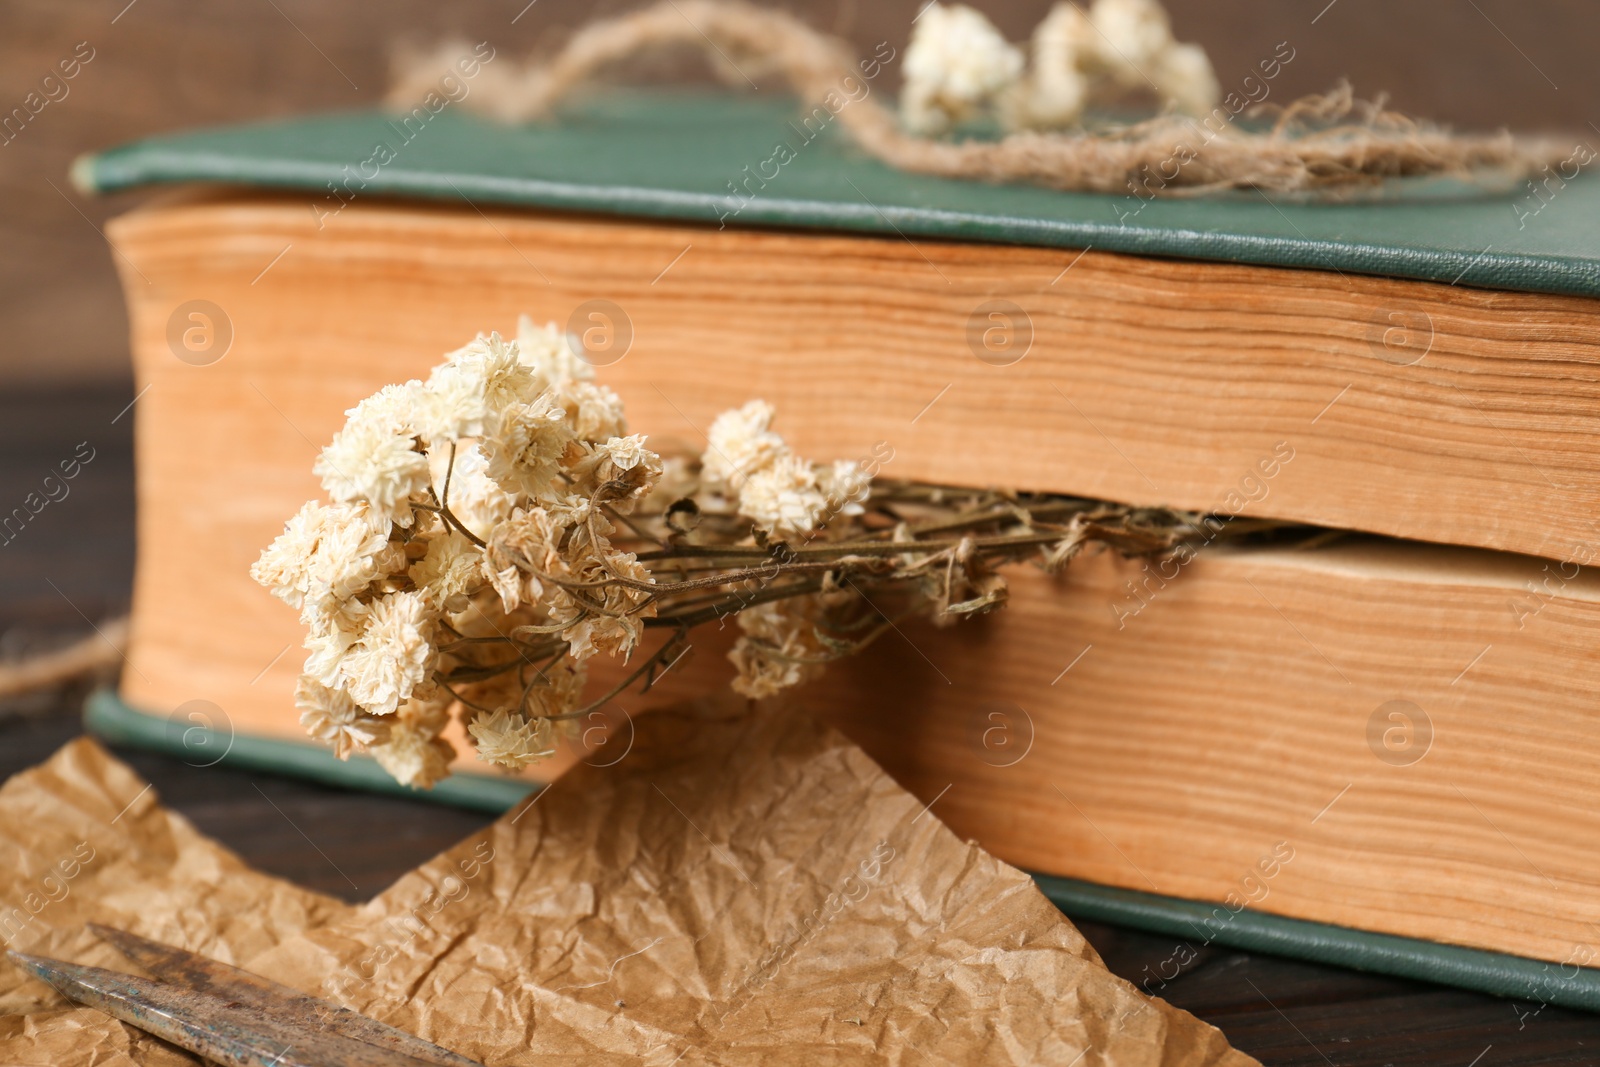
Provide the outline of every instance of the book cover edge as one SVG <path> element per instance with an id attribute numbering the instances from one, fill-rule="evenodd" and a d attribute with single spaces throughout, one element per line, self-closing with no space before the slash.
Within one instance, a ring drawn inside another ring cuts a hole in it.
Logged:
<path id="1" fill-rule="evenodd" d="M 768 197 L 742 208 L 738 224 L 852 232 L 1043 247 L 1098 249 L 1117 253 L 1296 269 L 1326 270 L 1451 285 L 1593 298 L 1600 297 L 1600 260 L 1528 252 L 1498 253 L 1489 247 L 1476 255 L 1449 249 L 1396 247 L 1305 237 L 1264 236 L 1181 229 L 1126 229 L 1121 225 L 925 208 L 896 211 L 899 224 L 874 206 L 849 207 L 825 200 Z M 533 177 L 517 178 L 401 172 L 378 173 L 369 183 L 373 195 L 522 208 L 589 211 L 624 218 L 666 219 L 706 225 L 718 223 L 722 200 L 715 195 L 618 184 L 583 185 Z M 70 167 L 69 180 L 84 195 L 108 195 L 155 185 L 212 182 L 268 190 L 318 191 L 341 177 L 338 168 L 323 162 L 284 162 L 277 165 L 184 146 L 185 134 L 152 137 L 79 156 Z"/>

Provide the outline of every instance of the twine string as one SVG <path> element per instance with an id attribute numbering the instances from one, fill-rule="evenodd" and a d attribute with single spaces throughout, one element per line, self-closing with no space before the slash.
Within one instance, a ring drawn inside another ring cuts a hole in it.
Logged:
<path id="1" fill-rule="evenodd" d="M 1565 158 L 1572 145 L 1550 138 L 1517 138 L 1506 132 L 1484 135 L 1457 133 L 1357 99 L 1343 83 L 1327 93 L 1307 96 L 1281 107 L 1262 105 L 1248 116 L 1277 115 L 1271 126 L 1243 128 L 1224 112 L 1219 126 L 1168 113 L 1112 131 L 1015 132 L 998 139 L 935 140 L 906 132 L 890 109 L 871 96 L 854 100 L 837 113 L 838 122 L 860 149 L 895 168 L 914 173 L 990 182 L 1034 184 L 1065 191 L 1181 196 L 1234 188 L 1286 192 L 1336 192 L 1396 178 L 1451 176 L 1504 185 Z M 780 77 L 803 101 L 822 100 L 858 75 L 858 66 L 846 43 L 819 32 L 789 13 L 736 0 L 662 0 L 632 13 L 587 23 L 548 62 L 487 67 L 465 106 L 511 123 L 551 117 L 558 103 L 643 55 L 672 48 L 698 49 L 729 82 L 744 84 L 752 71 Z M 440 55 L 454 55 L 454 45 L 398 62 L 390 103 L 409 107 L 435 80 Z"/>

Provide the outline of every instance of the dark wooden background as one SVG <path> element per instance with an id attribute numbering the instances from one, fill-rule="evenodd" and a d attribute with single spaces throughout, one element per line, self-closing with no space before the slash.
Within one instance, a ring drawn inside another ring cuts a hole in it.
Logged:
<path id="1" fill-rule="evenodd" d="M 149 133 L 307 111 L 374 106 L 381 97 L 394 47 L 454 36 L 487 41 L 508 58 L 554 49 L 585 17 L 631 8 L 633 0 L 456 0 L 387 0 L 381 4 L 304 0 L 0 0 L 0 115 L 7 114 L 80 42 L 89 42 L 95 57 L 70 84 L 68 97 L 47 107 L 0 151 L 0 382 L 105 380 L 127 374 L 123 309 L 98 226 L 128 200 L 85 201 L 72 191 L 65 176 L 73 157 Z M 1272 89 L 1284 97 L 1325 89 L 1346 76 L 1364 96 L 1387 92 L 1401 110 L 1466 127 L 1557 128 L 1600 139 L 1589 121 L 1600 123 L 1600 65 L 1594 60 L 1600 5 L 1584 0 L 1167 0 L 1178 35 L 1208 48 L 1224 88 L 1235 84 L 1283 40 L 1297 53 Z M 903 46 L 911 19 L 926 0 L 789 0 L 788 5 L 816 25 L 850 38 L 864 54 L 881 40 Z M 1051 6 L 1051 0 L 981 0 L 977 3 L 1014 39 L 1023 39 Z"/>
<path id="2" fill-rule="evenodd" d="M 96 53 L 63 100 L 49 105 L 0 154 L 0 511 L 8 510 L 82 440 L 97 450 L 67 499 L 51 505 L 0 553 L 0 659 L 68 640 L 128 605 L 134 541 L 129 388 L 122 302 L 99 226 L 132 200 L 86 201 L 71 190 L 65 174 L 73 156 L 145 134 L 203 124 L 377 103 L 393 47 L 453 35 L 489 41 L 508 57 L 554 48 L 587 13 L 619 11 L 623 5 L 572 0 L 350 3 L 309 0 L 0 0 L 0 116 L 10 111 L 56 62 L 86 40 Z M 1318 90 L 1347 75 L 1364 94 L 1388 91 L 1401 109 L 1463 126 L 1571 130 L 1600 142 L 1600 66 L 1593 57 L 1600 6 L 1575 0 L 1333 0 L 1170 0 L 1178 36 L 1206 45 L 1226 86 L 1285 40 L 1297 53 L 1274 89 L 1285 96 Z M 1272 1065 L 1438 1064 L 1471 1067 L 1600 1062 L 1600 1018 L 1213 947 L 1165 990 L 1172 1001 L 1219 1025 L 1235 1044 Z M 481 825 L 483 817 L 414 802 L 334 791 L 284 779 L 194 768 L 164 757 L 125 753 L 171 805 L 263 869 L 351 900 L 365 899 L 402 872 Z M 77 732 L 81 688 L 0 702 L 0 778 L 37 762 Z M 789 6 L 868 49 L 882 39 L 900 46 L 921 0 L 820 0 Z M 1171 940 L 1086 922 L 1084 928 L 1115 970 L 1132 977 L 1171 954 Z M 1022 38 L 1049 7 L 1048 0 L 991 0 L 981 4 L 1013 38 Z M 295 827 L 314 827 L 315 847 Z"/>

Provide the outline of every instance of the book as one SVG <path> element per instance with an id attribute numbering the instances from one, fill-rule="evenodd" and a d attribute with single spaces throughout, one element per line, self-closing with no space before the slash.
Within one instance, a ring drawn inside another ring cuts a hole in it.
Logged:
<path id="1" fill-rule="evenodd" d="M 757 100 L 621 98 L 552 127 L 498 127 L 446 112 L 407 144 L 384 115 L 340 116 L 157 139 L 85 159 L 74 172 L 81 187 L 111 191 L 153 182 L 204 181 L 295 189 L 230 268 L 267 282 L 296 260 L 365 240 L 381 195 L 429 196 L 440 205 L 412 204 L 380 255 L 402 257 L 412 235 L 482 264 L 498 286 L 524 286 L 533 313 L 566 321 L 587 299 L 610 299 L 628 319 L 637 349 L 609 372 L 625 388 L 636 374 L 683 375 L 691 421 L 740 400 L 750 386 L 779 391 L 803 373 L 849 386 L 783 396 L 798 446 L 867 447 L 874 415 L 895 424 L 896 475 L 1017 484 L 1112 499 L 1283 518 L 1404 537 L 1574 558 L 1594 539 L 1600 475 L 1600 182 L 1569 181 L 1537 215 L 1524 198 L 1432 193 L 1412 201 L 1293 205 L 1254 197 L 1146 202 L 899 175 L 823 134 L 763 189 L 744 170 L 784 134 L 789 108 Z M 1280 438 L 1295 441 L 1303 462 L 1260 502 L 1249 467 Z M 687 294 L 718 315 L 759 300 L 766 321 L 732 334 L 678 308 Z M 529 205 L 675 222 L 594 229 L 595 217 L 521 215 L 506 205 Z M 726 382 L 707 362 L 746 351 L 765 358 L 749 381 Z M 386 139 L 397 155 L 384 167 L 355 166 Z M 193 225 L 257 226 L 223 211 Z M 113 230 L 125 274 L 140 261 Z M 840 229 L 882 234 L 882 241 L 849 240 Z M 650 389 L 631 403 L 666 405 Z"/>
<path id="2" fill-rule="evenodd" d="M 954 827 L 1013 862 L 1071 884 L 1137 895 L 1130 918 L 1184 900 L 1315 927 L 1285 944 L 1412 939 L 1359 956 L 1364 965 L 1576 1002 L 1600 987 L 1579 958 L 1600 856 L 1571 846 L 1595 820 L 1595 729 L 1586 713 L 1596 592 L 1591 573 L 1600 381 L 1600 229 L 1585 182 L 1546 189 L 1537 218 L 1517 199 L 1430 188 L 1397 203 L 1147 202 L 898 176 L 823 135 L 763 188 L 739 176 L 785 128 L 781 103 L 612 97 L 559 124 L 503 129 L 445 113 L 371 176 L 355 165 L 395 129 L 380 115 L 355 115 L 165 138 L 95 156 L 76 168 L 80 186 L 108 190 L 175 181 L 225 183 L 153 200 L 108 227 L 128 295 L 138 384 L 139 561 L 124 705 L 167 720 L 209 715 L 250 759 L 251 739 L 299 737 L 289 695 L 300 659 L 298 622 L 248 580 L 248 565 L 303 500 L 319 494 L 309 465 L 352 403 L 385 383 L 416 376 L 480 329 L 513 330 L 518 313 L 615 332 L 618 357 L 598 373 L 626 399 L 633 428 L 697 452 L 713 414 L 759 395 L 777 404 L 780 429 L 802 454 L 834 459 L 890 453 L 888 475 L 1052 491 L 1315 524 L 1331 533 L 1306 545 L 1202 549 L 1186 562 L 1081 559 L 1060 582 L 1019 574 L 1011 605 L 991 619 L 942 632 L 913 628 L 795 695 L 835 720 Z M 690 661 L 629 712 L 727 681 L 717 633 L 704 634 Z M 456 799 L 504 804 L 506 779 L 466 780 Z M 1428 943 L 1453 945 L 1491 960 L 1451 969 Z M 1194 932 L 1227 943 L 1249 924 L 1217 917 Z M 138 734 L 111 701 L 101 718 Z"/>

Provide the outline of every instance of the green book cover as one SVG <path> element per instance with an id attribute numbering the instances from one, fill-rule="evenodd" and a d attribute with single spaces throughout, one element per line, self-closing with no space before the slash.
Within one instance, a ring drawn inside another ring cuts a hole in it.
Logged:
<path id="1" fill-rule="evenodd" d="M 908 240 L 939 239 L 1097 249 L 1133 254 L 1390 276 L 1442 283 L 1600 297 L 1600 183 L 1560 175 L 1498 193 L 1445 182 L 1395 185 L 1346 202 L 1298 201 L 1246 191 L 1205 198 L 1149 199 L 964 182 L 900 173 L 869 157 L 814 111 L 809 121 L 792 101 L 764 97 L 657 92 L 599 96 L 549 122 L 507 127 L 473 117 L 454 104 L 433 112 L 339 114 L 156 137 L 85 157 L 74 166 L 74 181 L 84 191 L 109 192 L 170 183 L 206 182 L 299 192 L 319 218 L 368 197 L 411 197 L 484 208 L 521 206 L 733 226 L 765 226 L 863 232 Z M 1194 939 L 1453 985 L 1526 1000 L 1600 1011 L 1600 971 L 1244 911 L 1218 927 L 1206 925 L 1215 905 L 1041 876 L 1040 887 L 1070 913 Z M 239 736 L 213 741 L 224 762 L 362 788 L 404 792 L 369 760 L 340 761 L 314 745 Z M 131 709 L 105 691 L 90 700 L 87 724 L 110 741 L 185 754 L 163 719 Z M 504 811 L 526 793 L 527 785 L 483 775 L 457 775 L 427 797 L 486 811 Z M 1593 159 L 1575 143 L 1575 159 Z"/>
<path id="2" fill-rule="evenodd" d="M 899 236 L 1027 244 L 1391 276 L 1494 288 L 1600 297 L 1600 182 L 1563 179 L 1558 171 L 1576 175 L 1594 153 L 1575 144 L 1573 161 L 1541 181 L 1496 194 L 1448 182 L 1400 183 L 1345 203 L 1301 202 L 1248 190 L 1203 198 L 1148 199 L 958 181 L 897 172 L 862 152 L 838 129 L 782 98 L 664 93 L 605 95 L 544 124 L 500 125 L 447 106 L 434 116 L 363 111 L 157 137 L 82 158 L 73 179 L 85 191 L 110 192 L 159 183 L 218 182 L 306 192 L 308 210 L 323 215 L 366 196 L 409 196 L 480 205 L 517 205 L 728 225 L 822 228 Z"/>

